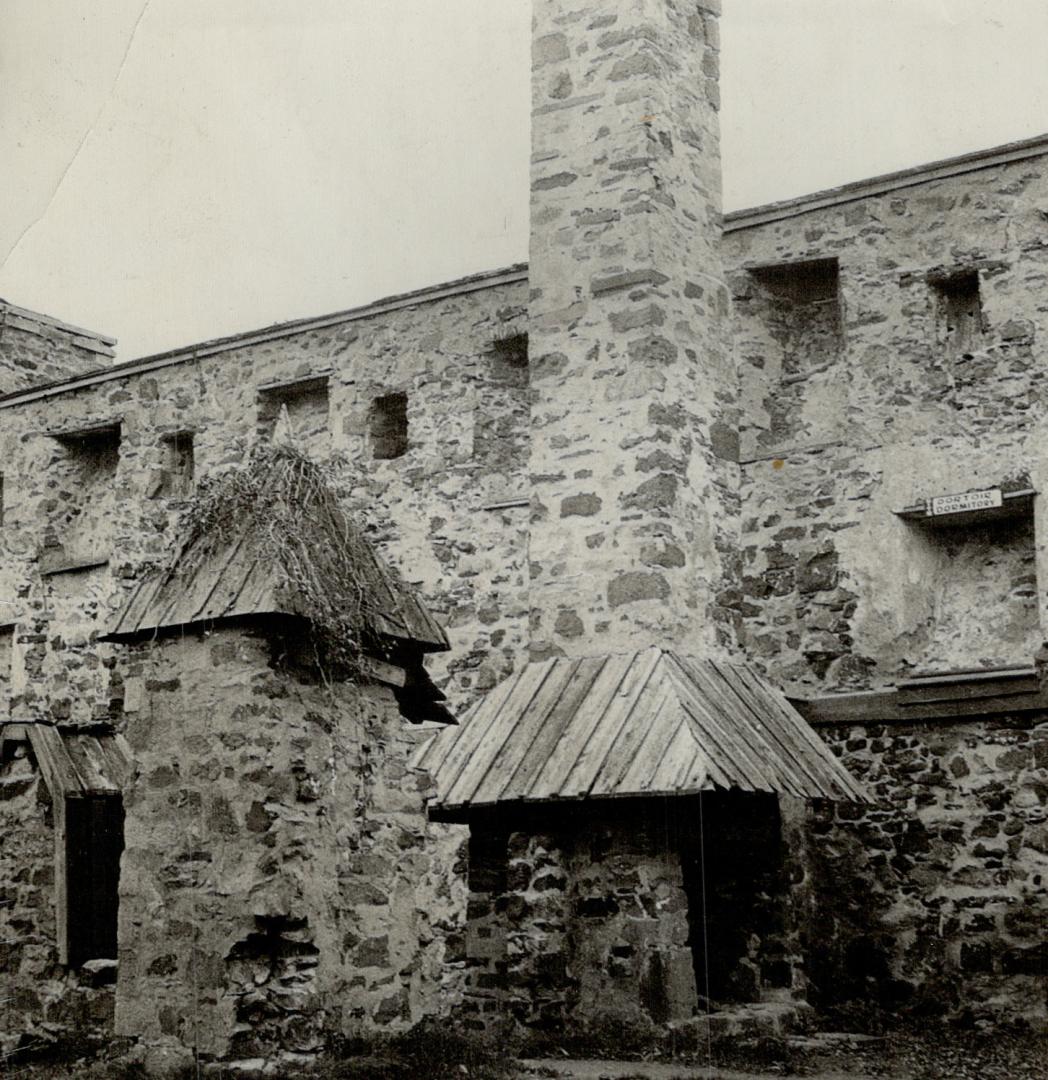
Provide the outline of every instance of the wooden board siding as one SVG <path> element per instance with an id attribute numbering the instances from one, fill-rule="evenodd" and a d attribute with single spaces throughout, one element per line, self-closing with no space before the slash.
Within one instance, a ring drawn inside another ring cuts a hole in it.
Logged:
<path id="1" fill-rule="evenodd" d="M 655 648 L 639 652 L 578 659 L 560 658 L 530 665 L 496 688 L 468 714 L 459 727 L 439 732 L 417 752 L 414 764 L 431 772 L 438 788 L 429 812 L 434 819 L 462 820 L 471 808 L 501 803 L 690 793 L 717 788 L 784 793 L 801 797 L 868 802 L 864 792 L 780 692 L 748 666 L 700 660 Z"/>

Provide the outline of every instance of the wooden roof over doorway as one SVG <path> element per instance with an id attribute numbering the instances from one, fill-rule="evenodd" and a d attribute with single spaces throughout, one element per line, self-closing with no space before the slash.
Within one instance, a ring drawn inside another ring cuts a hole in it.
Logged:
<path id="1" fill-rule="evenodd" d="M 784 696 L 750 665 L 698 659 L 655 647 L 638 652 L 581 658 L 558 658 L 528 665 L 492 691 L 456 727 L 443 730 L 420 749 L 413 763 L 433 774 L 438 789 L 429 814 L 436 820 L 464 820 L 473 808 L 504 803 L 543 802 L 630 796 L 678 795 L 717 789 L 774 792 L 801 797 L 868 802 L 868 796 Z"/>

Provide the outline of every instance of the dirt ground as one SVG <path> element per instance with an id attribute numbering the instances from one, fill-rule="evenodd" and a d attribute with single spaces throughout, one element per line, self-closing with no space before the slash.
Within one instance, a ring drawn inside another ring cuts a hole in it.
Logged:
<path id="1" fill-rule="evenodd" d="M 714 1048 L 704 1059 L 689 1061 L 573 1061 L 551 1058 L 523 1063 L 525 1076 L 588 1080 L 775 1080 L 782 1077 L 801 1077 L 812 1080 L 1048 1080 L 1048 1037 L 1028 1034 L 976 1034 L 947 1029 L 934 1029 L 926 1031 L 877 1037 L 850 1033 L 825 1033 L 747 1046 Z"/>
<path id="2" fill-rule="evenodd" d="M 465 1056 L 453 1038 L 445 1047 L 428 1043 L 388 1055 L 330 1058 L 293 1071 L 271 1066 L 263 1070 L 218 1064 L 181 1069 L 170 1080 L 315 1080 L 778 1080 L 784 1076 L 811 1080 L 1048 1080 L 1048 1036 L 997 1032 L 985 1034 L 932 1026 L 924 1030 L 880 1036 L 835 1032 L 715 1046 L 710 1053 L 689 1059 L 669 1059 L 652 1056 L 636 1060 L 573 1059 L 565 1055 L 519 1061 L 490 1050 Z M 103 1054 L 91 1061 L 0 1062 L 0 1080 L 147 1080 L 141 1063 L 128 1058 L 108 1058 Z"/>

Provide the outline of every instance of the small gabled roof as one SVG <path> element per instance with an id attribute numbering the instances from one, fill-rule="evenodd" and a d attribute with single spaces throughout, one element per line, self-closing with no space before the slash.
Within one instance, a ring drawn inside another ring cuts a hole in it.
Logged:
<path id="1" fill-rule="evenodd" d="M 438 790 L 429 812 L 437 820 L 463 820 L 477 807 L 508 803 L 543 802 L 628 796 L 678 795 L 718 789 L 775 792 L 801 797 L 868 802 L 868 796 L 778 690 L 748 664 L 702 660 L 652 647 L 644 651 L 576 659 L 561 658 L 530 664 L 494 689 L 457 726 L 438 733 L 417 754 L 413 764 L 432 773 Z"/>

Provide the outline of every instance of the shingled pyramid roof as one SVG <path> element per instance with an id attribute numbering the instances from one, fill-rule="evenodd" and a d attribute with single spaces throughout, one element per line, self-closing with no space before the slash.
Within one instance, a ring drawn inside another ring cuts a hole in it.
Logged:
<path id="1" fill-rule="evenodd" d="M 362 634 L 374 642 L 409 643 L 424 652 L 449 649 L 446 635 L 419 598 L 379 557 L 370 542 L 348 520 L 314 473 L 312 464 L 287 448 L 271 448 L 261 456 L 262 468 L 271 467 L 275 477 L 288 462 L 309 481 L 277 495 L 269 510 L 229 514 L 192 531 L 170 568 L 143 579 L 133 591 L 107 636 L 108 640 L 127 641 L 174 628 L 262 615 L 285 615 L 317 620 L 318 598 L 328 610 L 341 606 L 358 608 Z"/>
<path id="2" fill-rule="evenodd" d="M 456 727 L 442 730 L 420 749 L 413 764 L 431 772 L 438 790 L 429 813 L 436 820 L 465 821 L 473 808 L 509 803 L 546 802 L 626 796 L 678 795 L 718 789 L 775 792 L 802 797 L 867 802 L 869 798 L 785 697 L 750 665 L 702 660 L 658 648 L 578 659 L 561 658 L 530 664 L 491 691 Z"/>

